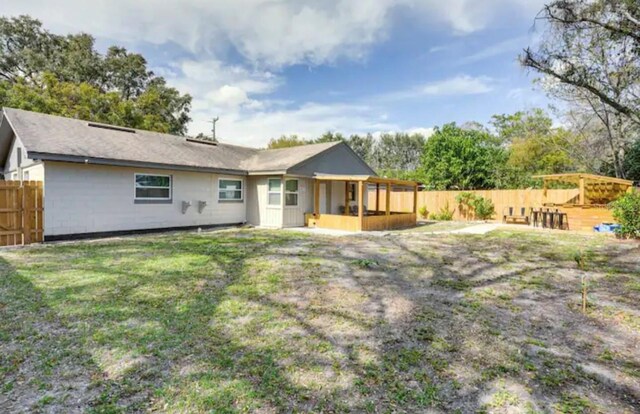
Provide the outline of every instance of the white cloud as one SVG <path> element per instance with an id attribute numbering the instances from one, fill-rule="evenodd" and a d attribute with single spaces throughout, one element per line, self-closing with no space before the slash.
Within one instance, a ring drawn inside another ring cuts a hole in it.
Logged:
<path id="1" fill-rule="evenodd" d="M 338 103 L 330 104 L 307 103 L 299 107 L 291 108 L 279 108 L 267 110 L 229 112 L 221 116 L 216 127 L 221 140 L 247 146 L 265 146 L 269 139 L 283 135 L 296 134 L 303 137 L 314 138 L 329 130 L 342 132 L 346 134 L 357 133 L 365 133 L 378 130 L 401 130 L 398 125 L 387 122 L 384 116 L 380 114 L 373 108 L 366 105 Z M 200 116 L 196 113 L 190 131 L 193 135 L 199 132 L 209 133 L 211 126 L 204 115 Z"/>
<path id="2" fill-rule="evenodd" d="M 470 64 L 507 53 L 520 51 L 527 47 L 530 43 L 531 38 L 528 36 L 522 36 L 503 41 L 484 48 L 470 55 L 464 57 L 457 62 L 459 64 Z"/>
<path id="3" fill-rule="evenodd" d="M 314 137 L 329 129 L 350 133 L 402 129 L 388 120 L 382 109 L 350 103 L 321 104 L 283 101 L 270 96 L 284 84 L 282 69 L 295 64 L 320 65 L 343 59 L 357 60 L 364 58 L 372 46 L 386 38 L 394 23 L 394 17 L 399 9 L 407 10 L 424 24 L 441 26 L 460 34 L 468 34 L 486 27 L 503 16 L 530 15 L 538 10 L 543 0 L 390 0 L 165 0 L 161 2 L 156 0 L 62 0 L 54 2 L 46 0 L 4 0 L 2 15 L 28 14 L 42 20 L 46 28 L 62 33 L 84 31 L 111 42 L 121 42 L 132 48 L 147 42 L 156 45 L 173 44 L 191 54 L 191 58 L 153 69 L 182 92 L 193 96 L 191 133 L 208 132 L 211 126 L 206 121 L 219 114 L 218 131 L 223 138 L 246 145 L 264 145 L 269 138 L 291 133 Z M 401 99 L 425 96 L 468 95 L 485 93 L 492 89 L 491 78 L 460 75 L 402 92 L 385 95 L 384 99 Z M 229 63 L 228 56 L 234 56 L 237 63 Z"/>
<path id="4" fill-rule="evenodd" d="M 408 99 L 414 99 L 424 97 L 477 95 L 487 93 L 493 90 L 494 79 L 486 76 L 481 76 L 475 77 L 468 75 L 459 75 L 456 76 L 416 86 L 406 90 L 392 92 L 380 95 L 375 99 L 383 101 L 398 101 Z"/>
<path id="5" fill-rule="evenodd" d="M 225 65 L 222 61 L 212 59 L 203 61 L 187 60 L 175 63 L 155 71 L 167 78 L 169 83 L 184 93 L 188 93 L 194 97 L 192 107 L 194 112 L 198 113 L 207 112 L 207 119 L 217 113 L 233 110 L 243 107 L 256 109 L 262 107 L 265 103 L 255 98 L 266 96 L 275 91 L 283 82 L 282 78 L 268 71 L 252 70 L 236 65 Z"/>
<path id="6" fill-rule="evenodd" d="M 404 131 L 405 132 L 409 134 L 420 134 L 428 138 L 429 137 L 434 133 L 434 128 L 430 127 L 431 128 L 419 127 L 413 127 L 415 128 L 410 128 Z"/>
<path id="7" fill-rule="evenodd" d="M 493 89 L 492 84 L 493 80 L 487 76 L 474 77 L 467 75 L 461 75 L 455 77 L 426 84 L 418 90 L 424 95 L 440 96 L 463 95 L 472 95 L 481 94 L 489 92 Z"/>
<path id="8" fill-rule="evenodd" d="M 316 64 L 331 62 L 339 58 L 359 59 L 367 53 L 369 47 L 385 37 L 393 22 L 394 12 L 399 9 L 407 9 L 426 24 L 443 25 L 460 34 L 466 34 L 485 28 L 494 21 L 517 16 L 533 16 L 545 0 L 378 0 L 233 0 L 165 0 L 161 2 L 154 0 L 64 0 L 52 2 L 48 0 L 4 0 L 3 15 L 29 14 L 43 20 L 46 26 L 62 32 L 82 30 L 101 37 L 128 43 L 148 42 L 154 44 L 174 43 L 199 55 L 219 56 L 232 48 L 248 61 L 270 67 L 280 67 L 297 63 Z"/>

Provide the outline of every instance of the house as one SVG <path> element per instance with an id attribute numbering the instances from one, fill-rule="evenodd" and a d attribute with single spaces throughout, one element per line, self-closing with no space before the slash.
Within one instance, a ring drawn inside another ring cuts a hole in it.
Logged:
<path id="1" fill-rule="evenodd" d="M 280 228 L 305 225 L 311 216 L 313 225 L 322 226 L 321 216 L 344 216 L 344 221 L 356 216 L 361 224 L 352 229 L 365 229 L 362 223 L 367 212 L 363 195 L 376 184 L 376 200 L 380 200 L 380 183 L 390 186 L 392 180 L 385 182 L 344 142 L 335 142 L 272 150 L 256 149 L 116 126 L 8 108 L 4 108 L 0 122 L 0 157 L 5 180 L 40 180 L 44 187 L 44 240 L 111 233 L 173 228 L 190 228 L 247 223 L 259 226 Z M 382 211 L 376 201 L 376 213 Z M 386 214 L 391 215 L 387 204 Z"/>

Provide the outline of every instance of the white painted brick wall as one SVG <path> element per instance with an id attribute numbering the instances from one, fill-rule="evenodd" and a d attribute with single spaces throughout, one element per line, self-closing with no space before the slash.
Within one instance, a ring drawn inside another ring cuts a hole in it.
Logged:
<path id="1" fill-rule="evenodd" d="M 218 178 L 242 178 L 246 181 L 246 177 L 234 177 L 203 173 L 91 165 L 53 162 L 47 161 L 45 165 L 45 206 L 44 223 L 46 236 L 81 233 L 219 224 L 241 223 L 246 221 L 246 202 L 237 203 L 219 203 L 217 199 Z M 169 204 L 134 204 L 134 173 L 146 173 L 169 174 L 173 176 L 173 202 Z M 182 214 L 182 200 L 193 203 L 186 213 Z M 199 200 L 206 201 L 207 205 L 202 213 L 198 213 L 198 205 Z"/>

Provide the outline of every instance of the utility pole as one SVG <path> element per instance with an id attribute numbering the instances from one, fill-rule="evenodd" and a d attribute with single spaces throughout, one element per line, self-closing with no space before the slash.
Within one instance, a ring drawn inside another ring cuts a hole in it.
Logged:
<path id="1" fill-rule="evenodd" d="M 217 142 L 216 135 L 216 123 L 219 119 L 219 117 L 215 117 L 211 119 L 213 120 L 208 122 L 212 123 L 212 140 L 215 142 Z"/>

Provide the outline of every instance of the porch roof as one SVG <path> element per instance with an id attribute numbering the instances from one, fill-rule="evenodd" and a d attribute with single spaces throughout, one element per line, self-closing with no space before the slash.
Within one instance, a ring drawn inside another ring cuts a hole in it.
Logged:
<path id="1" fill-rule="evenodd" d="M 321 181 L 337 181 L 360 182 L 379 184 L 387 184 L 401 186 L 417 187 L 418 183 L 414 181 L 395 179 L 366 175 L 345 175 L 323 174 L 314 174 L 314 179 Z"/>

